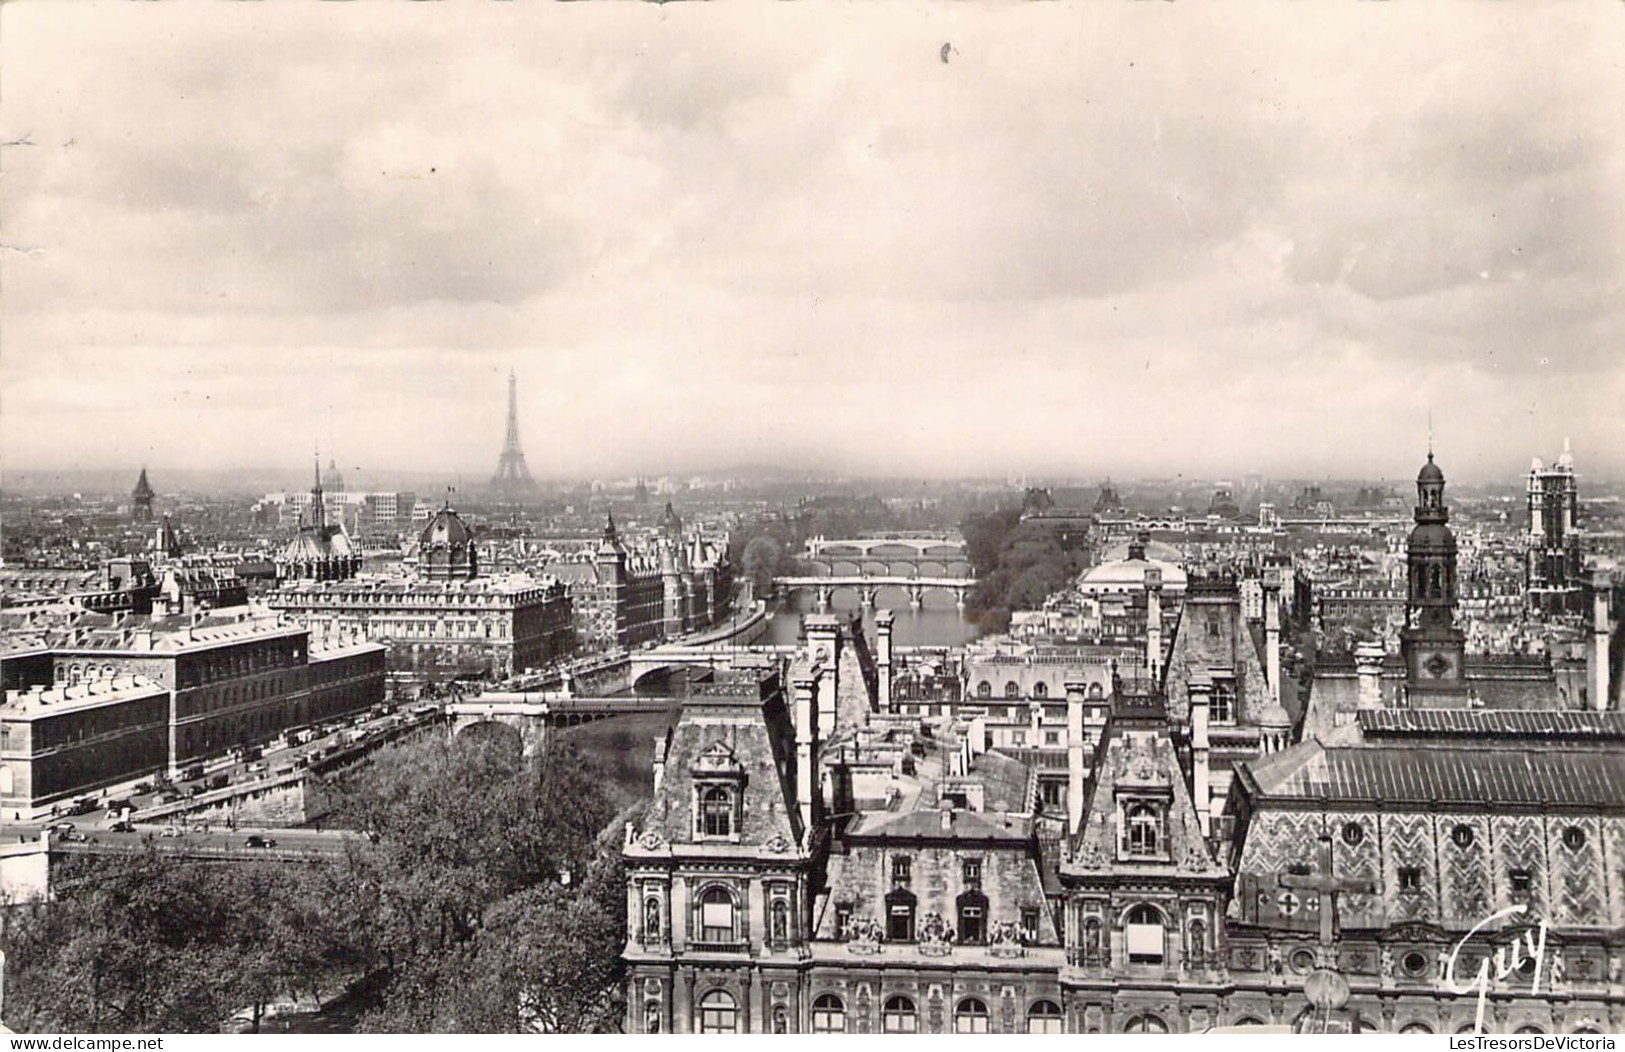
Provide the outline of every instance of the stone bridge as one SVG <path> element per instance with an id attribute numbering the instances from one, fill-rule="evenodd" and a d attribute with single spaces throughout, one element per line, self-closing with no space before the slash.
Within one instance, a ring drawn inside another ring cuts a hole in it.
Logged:
<path id="1" fill-rule="evenodd" d="M 574 726 L 613 716 L 667 711 L 678 702 L 674 698 L 625 695 L 606 697 L 573 697 L 560 692 L 530 693 L 493 692 L 444 705 L 453 736 L 473 735 L 516 741 L 525 756 L 533 755 L 541 746 L 551 728 Z"/>
<path id="2" fill-rule="evenodd" d="M 817 589 L 817 610 L 822 613 L 829 609 L 834 593 L 839 588 L 851 588 L 857 593 L 865 607 L 874 608 L 879 589 L 886 587 L 897 587 L 907 591 L 910 608 L 919 609 L 923 603 L 924 593 L 929 590 L 949 591 L 954 595 L 957 608 L 963 609 L 970 591 L 977 584 L 974 577 L 941 577 L 859 575 L 853 576 L 809 577 L 776 577 L 772 580 L 776 588 L 783 590 Z"/>
<path id="3" fill-rule="evenodd" d="M 894 576 L 970 576 L 970 565 L 965 545 L 961 538 L 943 535 L 885 538 L 831 539 L 816 537 L 808 540 L 800 561 L 816 574 L 831 577 L 861 575 Z"/>

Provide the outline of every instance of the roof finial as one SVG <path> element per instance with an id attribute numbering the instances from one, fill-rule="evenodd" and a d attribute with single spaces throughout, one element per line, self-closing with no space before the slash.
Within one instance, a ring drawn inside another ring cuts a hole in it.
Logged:
<path id="1" fill-rule="evenodd" d="M 1428 437 L 1427 441 L 1428 457 L 1428 461 L 1432 462 L 1434 458 L 1433 443 L 1433 424 L 1431 407 L 1429 407 L 1428 414 Z"/>

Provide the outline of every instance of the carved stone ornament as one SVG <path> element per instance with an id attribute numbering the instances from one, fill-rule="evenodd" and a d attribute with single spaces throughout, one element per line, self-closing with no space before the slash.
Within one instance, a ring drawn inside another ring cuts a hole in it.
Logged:
<path id="1" fill-rule="evenodd" d="M 638 841 L 639 846 L 646 850 L 657 850 L 667 845 L 665 839 L 652 829 L 644 833 Z"/>
<path id="2" fill-rule="evenodd" d="M 783 854 L 789 852 L 793 846 L 792 842 L 781 833 L 775 833 L 765 844 L 766 849 L 775 854 Z"/>
<path id="3" fill-rule="evenodd" d="M 850 954 L 878 954 L 882 952 L 881 945 L 883 930 L 880 923 L 871 918 L 856 918 L 849 924 L 847 949 Z"/>

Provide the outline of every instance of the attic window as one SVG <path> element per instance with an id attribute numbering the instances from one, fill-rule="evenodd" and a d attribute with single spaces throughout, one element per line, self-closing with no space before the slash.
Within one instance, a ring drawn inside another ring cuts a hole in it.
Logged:
<path id="1" fill-rule="evenodd" d="M 735 798 L 732 790 L 724 786 L 710 786 L 701 791 L 701 835 L 705 837 L 714 837 L 725 838 L 731 836 L 734 830 Z"/>

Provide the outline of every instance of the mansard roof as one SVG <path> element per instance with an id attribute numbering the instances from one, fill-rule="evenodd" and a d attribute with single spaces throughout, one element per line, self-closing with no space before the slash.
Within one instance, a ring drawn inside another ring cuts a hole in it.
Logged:
<path id="1" fill-rule="evenodd" d="M 740 803 L 737 842 L 703 841 L 706 853 L 728 855 L 740 849 L 753 856 L 759 849 L 781 852 L 801 843 L 802 835 L 791 776 L 793 737 L 776 676 L 723 675 L 715 682 L 695 685 L 667 742 L 661 785 L 645 812 L 641 832 L 645 846 L 652 850 L 666 846 L 702 846 L 696 831 L 697 784 L 716 778 L 740 787 L 743 797 Z"/>
<path id="2" fill-rule="evenodd" d="M 1233 587 L 1226 589 L 1193 589 L 1182 607 L 1167 662 L 1163 686 L 1168 700 L 1170 717 L 1178 723 L 1188 720 L 1190 679 L 1194 673 L 1220 669 L 1233 669 L 1237 687 L 1237 723 L 1256 723 L 1267 713 L 1278 717 L 1279 699 L 1271 698 L 1258 644 L 1244 618 L 1239 592 Z"/>
<path id="3" fill-rule="evenodd" d="M 1074 842 L 1071 858 L 1063 863 L 1062 872 L 1071 877 L 1116 876 L 1221 876 L 1224 868 L 1211 855 L 1203 837 L 1201 825 L 1185 783 L 1184 774 L 1174 746 L 1163 729 L 1146 730 L 1110 730 L 1097 756 L 1093 788 L 1084 813 L 1086 818 Z M 1162 830 L 1167 850 L 1149 859 L 1119 859 L 1119 843 L 1124 832 L 1119 828 L 1118 797 L 1156 796 L 1166 802 Z"/>

